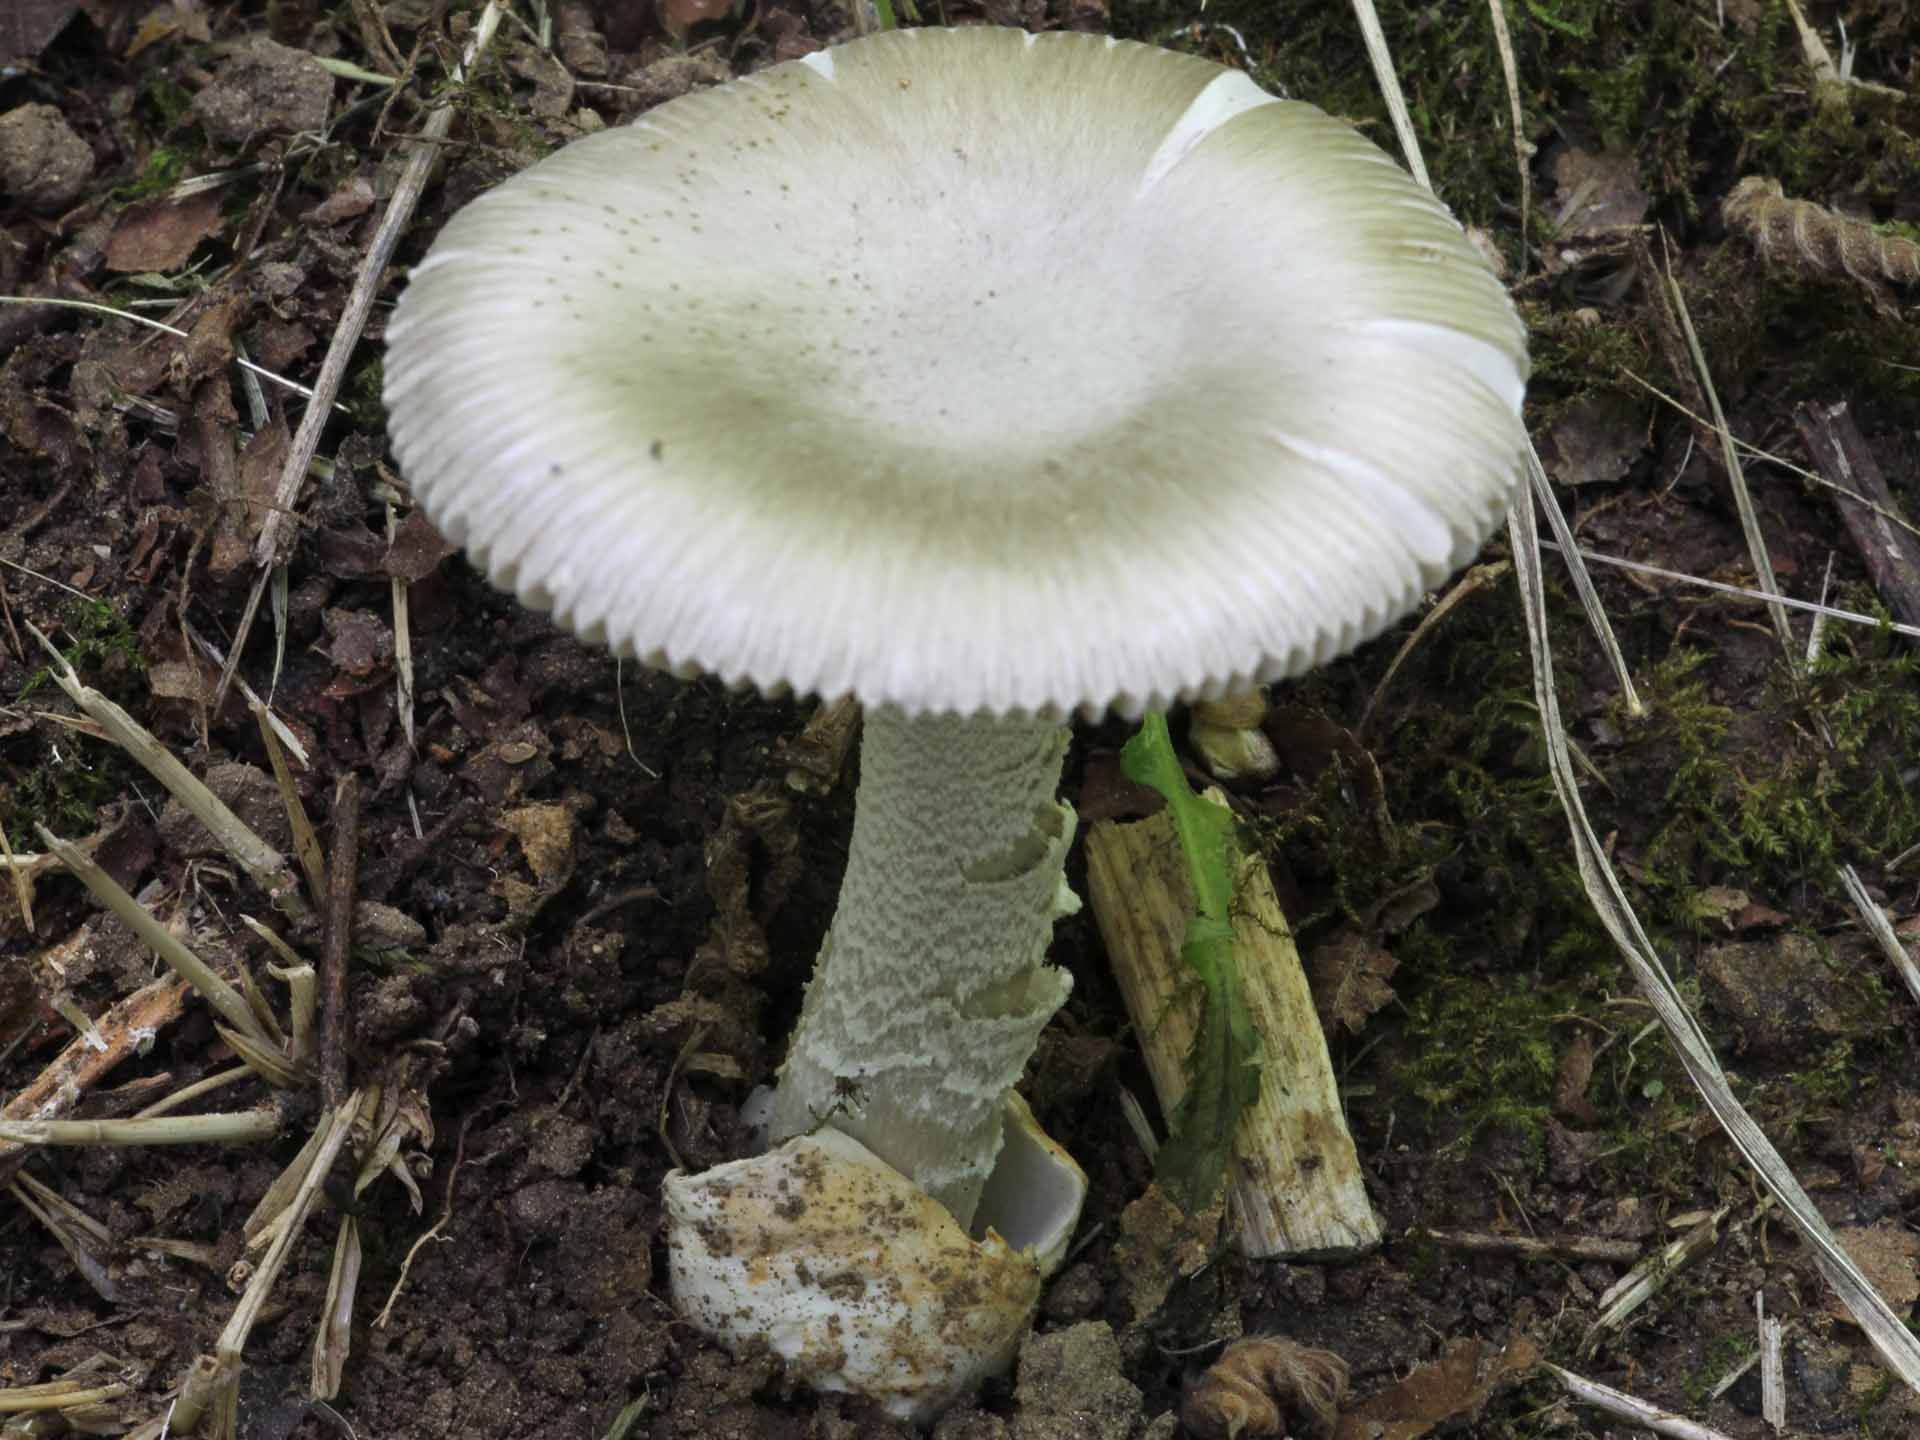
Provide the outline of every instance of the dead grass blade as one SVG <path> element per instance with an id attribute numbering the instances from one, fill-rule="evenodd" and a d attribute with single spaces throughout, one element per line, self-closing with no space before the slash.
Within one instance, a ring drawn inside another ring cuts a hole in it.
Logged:
<path id="1" fill-rule="evenodd" d="M 1853 866 L 1849 864 L 1841 867 L 1839 873 L 1842 883 L 1866 930 L 1873 936 L 1887 959 L 1916 1000 L 1920 1002 L 1920 966 L 1893 929 L 1884 911 L 1871 897 Z"/>
<path id="2" fill-rule="evenodd" d="M 1515 158 L 1521 189 L 1520 214 L 1520 251 L 1519 274 L 1524 279 L 1530 256 L 1528 239 L 1531 204 L 1531 174 L 1529 162 L 1534 148 L 1525 136 L 1524 119 L 1515 54 L 1503 0 L 1486 0 L 1502 70 L 1503 80 L 1509 101 Z"/>
<path id="3" fill-rule="evenodd" d="M 1779 589 L 1764 536 L 1761 532 L 1742 464 L 1687 307 L 1684 293 L 1672 274 L 1670 262 L 1663 258 L 1662 282 L 1667 289 L 1698 380 L 1710 410 L 1713 429 L 1719 439 L 1723 460 L 1760 589 L 1770 596 L 1769 614 L 1791 671 L 1798 673 L 1794 664 L 1796 648 L 1785 607 L 1778 603 Z"/>
<path id="4" fill-rule="evenodd" d="M 1789 1168 L 1733 1094 L 1723 1071 L 1643 930 L 1585 812 L 1567 753 L 1554 685 L 1544 592 L 1538 558 L 1538 535 L 1530 507 L 1515 507 L 1508 518 L 1533 660 L 1535 690 L 1555 788 L 1568 819 L 1581 878 L 1600 919 L 1633 972 L 1641 992 L 1651 1004 L 1687 1073 L 1722 1127 L 1807 1242 L 1824 1277 L 1896 1374 L 1910 1387 L 1920 1391 L 1920 1339 L 1908 1331 L 1837 1241 Z"/>
<path id="5" fill-rule="evenodd" d="M 322 1322 L 316 1334 L 310 1369 L 310 1396 L 316 1400 L 331 1400 L 338 1395 L 351 1349 L 351 1324 L 362 1260 L 362 1250 L 356 1218 L 347 1215 L 338 1232 L 332 1269 L 323 1306 Z"/>
<path id="6" fill-rule="evenodd" d="M 119 917 L 137 936 L 177 974 L 188 981 L 207 1003 L 235 1030 L 262 1045 L 271 1045 L 243 996 L 177 938 L 81 850 L 40 826 L 38 830 L 47 849 L 58 856 L 106 908 Z"/>
<path id="7" fill-rule="evenodd" d="M 272 1242 L 218 1340 L 214 1354 L 198 1357 L 184 1385 L 173 1412 L 172 1427 L 179 1433 L 199 1433 L 213 1440 L 235 1440 L 237 1429 L 237 1399 L 243 1351 L 250 1334 L 339 1153 L 348 1140 L 362 1097 L 358 1090 L 347 1097 L 338 1108 L 323 1113 L 313 1136 L 282 1180 L 298 1171 L 298 1180 Z"/>
<path id="8" fill-rule="evenodd" d="M 1645 712 L 1599 595 L 1579 557 L 1579 551 L 1538 455 L 1529 441 L 1527 458 L 1529 481 L 1568 557 L 1568 571 L 1594 634 L 1607 657 L 1628 713 L 1636 717 Z M 1353 0 L 1353 6 L 1380 89 L 1391 115 L 1404 160 L 1413 176 L 1431 191 L 1431 183 L 1372 0 Z M 1515 90 L 1516 147 L 1525 143 L 1519 132 L 1520 114 Z M 1501 0 L 1489 0 L 1498 14 Z M 1510 77 L 1510 87 L 1518 83 Z"/>
<path id="9" fill-rule="evenodd" d="M 68 698 L 105 731 L 124 750 L 188 808 L 283 913 L 298 924 L 305 924 L 312 916 L 285 858 L 248 826 L 184 766 L 159 740 L 110 699 L 82 683 L 66 660 L 41 631 L 29 623 L 28 630 L 48 654 L 50 674 Z"/>
<path id="10" fill-rule="evenodd" d="M 113 1244 L 109 1229 L 47 1185 L 23 1173 L 7 1188 L 14 1199 L 54 1237 L 90 1286 L 105 1302 L 116 1303 L 123 1298 L 104 1257 Z"/>

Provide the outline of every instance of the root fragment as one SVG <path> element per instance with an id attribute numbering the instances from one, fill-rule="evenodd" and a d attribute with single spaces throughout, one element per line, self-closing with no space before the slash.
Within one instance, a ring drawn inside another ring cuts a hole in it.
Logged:
<path id="1" fill-rule="evenodd" d="M 1780 182 L 1765 176 L 1749 176 L 1739 181 L 1722 206 L 1728 228 L 1746 237 L 1764 260 L 1820 275 L 1844 275 L 1868 289 L 1882 306 L 1888 303 L 1883 283 L 1910 284 L 1920 280 L 1920 244 L 1903 236 L 1885 233 L 1863 221 L 1840 215 L 1812 201 L 1786 198 Z"/>

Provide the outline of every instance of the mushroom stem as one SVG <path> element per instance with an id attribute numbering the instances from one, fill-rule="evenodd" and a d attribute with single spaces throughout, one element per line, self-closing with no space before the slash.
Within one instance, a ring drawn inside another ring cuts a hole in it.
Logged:
<path id="1" fill-rule="evenodd" d="M 888 706 L 866 714 L 854 827 L 842 895 L 783 1068 L 771 1123 L 776 1143 L 830 1121 L 911 1179 L 968 1227 L 1001 1145 L 1001 1096 L 1017 1081 L 1044 1025 L 1068 995 L 1071 977 L 1043 963 L 1054 921 L 1079 907 L 1064 879 L 1064 860 L 1076 826 L 1073 809 L 1056 798 L 1068 734 L 1055 720 L 910 717 Z"/>

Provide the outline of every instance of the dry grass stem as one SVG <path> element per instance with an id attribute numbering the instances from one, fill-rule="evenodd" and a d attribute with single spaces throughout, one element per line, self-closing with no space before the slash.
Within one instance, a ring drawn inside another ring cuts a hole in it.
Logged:
<path id="1" fill-rule="evenodd" d="M 352 1317 L 362 1262 L 362 1250 L 357 1219 L 347 1215 L 337 1234 L 334 1258 L 311 1359 L 309 1394 L 313 1399 L 330 1400 L 338 1395 L 351 1351 Z"/>
<path id="2" fill-rule="evenodd" d="M 396 703 L 403 734 L 410 752 L 416 748 L 415 721 L 415 683 L 410 621 L 409 582 L 397 574 L 391 578 L 391 603 L 393 620 Z M 395 506 L 389 501 L 386 505 L 387 538 L 390 547 L 398 536 L 398 524 Z"/>
<path id="3" fill-rule="evenodd" d="M 63 1379 L 35 1385 L 0 1389 L 0 1414 L 23 1414 L 67 1410 L 81 1406 L 103 1403 L 129 1393 L 130 1387 L 120 1382 L 110 1382 L 104 1385 L 90 1385 L 81 1380 Z M 59 1433 L 24 1429 L 17 1432 L 23 1437 L 42 1433 Z M 10 1436 L 16 1433 L 10 1426 L 7 1431 Z"/>
<path id="4" fill-rule="evenodd" d="M 1643 1247 L 1635 1241 L 1605 1239 L 1597 1236 L 1534 1237 L 1489 1233 L 1416 1229 L 1408 1237 L 1466 1253 L 1507 1255 L 1530 1259 L 1565 1259 L 1612 1264 L 1631 1264 L 1641 1258 Z"/>
<path id="5" fill-rule="evenodd" d="M 1785 595 L 1770 596 L 1751 588 L 1672 570 L 1646 563 L 1583 548 L 1579 552 L 1588 561 L 1675 583 L 1712 591 L 1749 602 L 1763 604 L 1778 603 L 1788 608 L 1810 613 L 1817 617 L 1877 629 L 1883 626 L 1891 632 L 1920 640 L 1920 627 L 1899 622 L 1887 622 L 1881 617 Z M 1558 551 L 1563 548 L 1553 541 L 1542 541 L 1542 548 Z"/>
<path id="6" fill-rule="evenodd" d="M 1769 597 L 1769 613 L 1782 648 L 1791 668 L 1796 649 L 1785 607 L 1779 603 L 1779 587 L 1764 534 L 1761 530 L 1737 446 L 1733 444 L 1731 430 L 1722 407 L 1684 295 L 1668 264 L 1662 268 L 1662 279 L 1684 338 L 1700 389 L 1705 396 L 1754 569 L 1759 588 Z"/>
<path id="7" fill-rule="evenodd" d="M 1509 105 L 1514 151 L 1521 192 L 1519 218 L 1520 258 L 1518 272 L 1520 278 L 1525 278 L 1530 258 L 1529 229 L 1531 204 L 1531 160 L 1536 147 L 1527 139 L 1516 56 L 1505 11 L 1505 0 L 1486 0 Z"/>
<path id="8" fill-rule="evenodd" d="M 255 545 L 254 556 L 260 572 L 250 592 L 214 695 L 213 708 L 217 710 L 232 682 L 264 589 L 279 564 L 283 518 L 292 510 L 328 419 L 327 412 L 343 381 L 377 296 L 387 283 L 387 269 L 402 236 L 408 228 L 453 120 L 453 106 L 441 103 L 428 117 L 418 137 L 408 147 L 407 161 L 357 273 L 314 385 L 314 397 L 289 445 L 274 496 Z M 475 22 L 461 64 L 449 78 L 456 87 L 493 40 L 503 11 L 497 0 L 489 0 Z"/>
<path id="9" fill-rule="evenodd" d="M 137 1112 L 133 1119 L 156 1118 L 200 1100 L 256 1073 L 251 1066 L 241 1064 L 205 1077 L 171 1092 L 154 1103 Z"/>
<path id="10" fill-rule="evenodd" d="M 105 1257 L 113 1244 L 110 1230 L 50 1187 L 24 1172 L 8 1188 L 9 1194 L 51 1234 L 74 1263 L 77 1270 L 98 1295 L 110 1304 L 123 1298 Z"/>
<path id="11" fill-rule="evenodd" d="M 298 1179 L 273 1241 L 219 1338 L 214 1356 L 200 1356 L 184 1385 L 176 1408 L 175 1425 L 184 1434 L 192 1425 L 180 1422 L 180 1410 L 211 1440 L 235 1440 L 237 1428 L 237 1396 L 244 1347 L 272 1289 L 338 1155 L 350 1136 L 362 1096 L 356 1091 L 335 1108 L 323 1113 L 313 1136 L 282 1179 L 298 1170 Z"/>
<path id="12" fill-rule="evenodd" d="M 235 1030 L 258 1043 L 271 1044 L 243 996 L 179 940 L 78 847 L 55 836 L 43 826 L 38 828 L 43 842 L 87 888 L 177 974 L 189 981 L 204 1000 Z"/>
<path id="13" fill-rule="evenodd" d="M 76 705 L 191 812 L 284 914 L 297 923 L 304 923 L 311 915 L 284 857 L 257 834 L 199 780 L 167 748 L 117 704 L 81 682 L 70 665 L 42 632 L 29 624 L 29 630 L 50 657 L 50 672 L 56 683 Z"/>
<path id="14" fill-rule="evenodd" d="M 208 1143 L 213 1144 L 252 1143 L 273 1138 L 281 1128 L 280 1116 L 273 1107 L 264 1107 L 244 1111 L 184 1116 L 73 1121 L 0 1121 L 0 1143 L 47 1146 L 141 1146 Z"/>
<path id="15" fill-rule="evenodd" d="M 1916 1001 L 1920 1003 L 1920 965 L 1894 930 L 1881 906 L 1873 900 L 1853 866 L 1849 864 L 1841 867 L 1839 872 L 1842 883 L 1863 924 Z"/>
<path id="16" fill-rule="evenodd" d="M 1516 506 L 1509 513 L 1509 527 L 1534 669 L 1534 688 L 1551 776 L 1569 827 L 1583 885 L 1600 921 L 1634 974 L 1637 987 L 1652 1007 L 1690 1079 L 1725 1132 L 1812 1250 L 1817 1266 L 1855 1320 L 1902 1382 L 1920 1390 L 1920 1340 L 1909 1331 L 1843 1248 L 1784 1160 L 1736 1097 L 1696 1019 L 1679 994 L 1632 907 L 1602 843 L 1586 813 L 1567 748 L 1554 680 L 1537 532 L 1530 507 Z"/>
<path id="17" fill-rule="evenodd" d="M 1355 737 L 1364 741 L 1370 722 L 1393 679 L 1405 661 L 1422 642 L 1458 604 L 1505 575 L 1511 567 L 1508 561 L 1473 566 L 1424 616 L 1402 643 L 1374 688 L 1354 729 Z"/>
<path id="18" fill-rule="evenodd" d="M 30 935 L 34 933 L 32 873 L 30 862 L 37 862 L 39 856 L 29 857 L 25 860 L 16 857 L 11 847 L 4 825 L 0 825 L 0 862 L 4 862 L 13 883 L 16 902 L 25 932 Z"/>

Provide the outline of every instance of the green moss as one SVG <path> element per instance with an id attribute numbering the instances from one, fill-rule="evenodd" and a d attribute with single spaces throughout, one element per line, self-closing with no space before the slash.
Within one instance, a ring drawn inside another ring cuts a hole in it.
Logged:
<path id="1" fill-rule="evenodd" d="M 383 397 L 384 372 L 382 356 L 375 355 L 349 374 L 341 390 L 342 403 L 346 404 L 355 422 L 366 429 L 377 432 L 383 428 L 386 420 Z"/>
<path id="2" fill-rule="evenodd" d="M 84 682 L 116 699 L 134 698 L 143 691 L 147 665 L 140 650 L 138 638 L 130 623 L 108 603 L 85 600 L 66 609 L 60 629 L 67 643 L 59 647 L 59 653 Z M 17 698 L 24 699 L 52 681 L 52 669 L 41 668 L 28 681 Z"/>
<path id="3" fill-rule="evenodd" d="M 85 834 L 97 827 L 100 808 L 133 793 L 142 773 L 117 747 L 45 723 L 35 728 L 35 748 L 9 783 L 0 783 L 0 823 L 11 837 L 31 836 L 36 822 L 64 835 Z M 121 703 L 133 703 L 145 693 L 146 664 L 133 629 L 110 605 L 85 601 L 68 608 L 59 634 L 67 640 L 60 652 L 85 682 Z M 24 699 L 51 685 L 51 671 L 43 668 L 30 678 L 15 698 Z"/>
<path id="4" fill-rule="evenodd" d="M 1448 974 L 1438 967 L 1428 968 L 1419 941 L 1401 947 L 1404 965 L 1428 972 L 1430 984 L 1407 1001 L 1405 1047 L 1392 1079 L 1395 1093 L 1424 1102 L 1427 1123 L 1446 1127 L 1443 1139 L 1452 1147 L 1466 1147 L 1491 1126 L 1519 1135 L 1539 1157 L 1551 1108 L 1556 1059 L 1552 1016 L 1561 1013 L 1574 997 L 1560 990 L 1535 990 L 1500 979 Z"/>
<path id="5" fill-rule="evenodd" d="M 150 153 L 139 175 L 129 183 L 116 188 L 112 193 L 114 199 L 123 202 L 131 202 L 149 198 L 169 190 L 187 175 L 189 157 L 184 150 L 162 145 Z"/>

